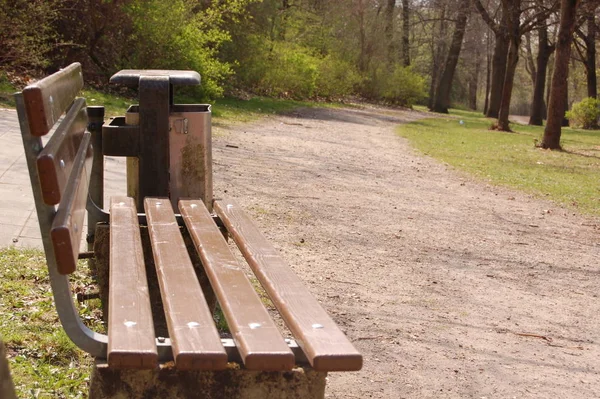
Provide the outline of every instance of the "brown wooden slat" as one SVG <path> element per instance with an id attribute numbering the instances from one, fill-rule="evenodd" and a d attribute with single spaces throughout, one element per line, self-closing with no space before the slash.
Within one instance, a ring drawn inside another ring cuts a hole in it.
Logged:
<path id="1" fill-rule="evenodd" d="M 59 203 L 61 198 L 61 194 L 65 188 L 69 176 L 83 135 L 87 127 L 87 122 L 86 103 L 84 98 L 78 98 L 75 102 L 59 125 L 49 141 L 37 158 L 37 164 L 42 194 L 45 203 L 49 205 L 54 205 Z"/>
<path id="2" fill-rule="evenodd" d="M 288 370 L 294 367 L 294 356 L 267 312 L 260 299 L 227 244 L 221 232 L 214 222 L 202 200 L 180 200 L 178 206 L 200 256 L 202 263 L 220 304 L 237 347 L 246 368 L 252 370 L 265 370 L 269 371 Z"/>
<path id="3" fill-rule="evenodd" d="M 90 145 L 91 133 L 85 132 L 74 162 L 73 167 L 51 228 L 51 238 L 53 245 L 59 273 L 64 274 L 71 274 L 76 268 L 88 194 L 88 188 L 93 156 Z"/>
<path id="4" fill-rule="evenodd" d="M 214 208 L 246 259 L 257 277 L 277 308 L 313 367 L 316 371 L 350 371 L 359 370 L 362 366 L 362 355 L 357 351 L 344 334 L 316 300 L 275 249 L 260 232 L 253 222 L 234 201 L 230 200 L 215 201 Z"/>
<path id="5" fill-rule="evenodd" d="M 28 118 L 31 134 L 35 136 L 42 136 L 46 135 L 71 103 L 72 103 L 76 95 L 83 88 L 83 80 L 81 66 L 79 63 L 73 63 L 67 67 L 35 83 L 24 88 L 22 93 L 25 101 L 25 106 Z"/>
<path id="6" fill-rule="evenodd" d="M 170 200 L 159 198 L 146 198 L 144 204 L 158 279 L 176 366 L 179 369 L 193 369 L 216 370 L 226 368 L 227 355 L 222 345 L 211 314 L 205 299 L 174 215 Z"/>
<path id="7" fill-rule="evenodd" d="M 158 359 L 146 272 L 145 267 L 136 207 L 132 198 L 124 197 L 112 197 L 110 205 L 110 272 L 109 285 L 108 354 L 107 360 L 110 367 L 123 368 L 151 369 L 157 367 Z"/>

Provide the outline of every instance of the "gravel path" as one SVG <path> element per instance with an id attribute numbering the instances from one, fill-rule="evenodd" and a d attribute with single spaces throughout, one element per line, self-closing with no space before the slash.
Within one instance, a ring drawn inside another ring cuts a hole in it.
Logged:
<path id="1" fill-rule="evenodd" d="M 250 125 L 215 128 L 214 152 L 216 196 L 230 195 L 244 206 L 366 358 L 362 372 L 330 374 L 327 398 L 466 398 L 600 398 L 599 349 L 599 219 L 581 216 L 551 203 L 509 190 L 486 185 L 412 150 L 406 141 L 393 133 L 396 125 L 424 117 L 420 113 L 379 108 L 356 109 L 304 109 L 292 115 L 272 117 Z"/>

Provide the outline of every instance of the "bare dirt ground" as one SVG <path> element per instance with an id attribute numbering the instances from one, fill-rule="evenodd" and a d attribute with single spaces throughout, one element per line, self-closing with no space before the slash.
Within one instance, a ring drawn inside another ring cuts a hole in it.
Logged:
<path id="1" fill-rule="evenodd" d="M 364 355 L 364 370 L 354 373 L 330 373 L 327 398 L 600 398 L 599 258 L 600 252 L 600 219 L 582 216 L 549 202 L 475 180 L 411 149 L 407 141 L 393 133 L 396 125 L 423 117 L 423 113 L 377 108 L 356 109 L 306 109 L 289 116 L 272 117 L 250 125 L 217 128 L 214 149 L 216 198 L 225 195 L 238 199 L 277 246 L 301 278 Z"/>

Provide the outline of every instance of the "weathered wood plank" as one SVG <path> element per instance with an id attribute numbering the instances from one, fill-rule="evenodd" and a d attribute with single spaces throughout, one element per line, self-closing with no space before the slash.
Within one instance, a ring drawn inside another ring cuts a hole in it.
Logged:
<path id="1" fill-rule="evenodd" d="M 176 367 L 180 369 L 201 369 L 210 370 L 225 369 L 228 355 L 222 345 L 211 314 L 203 294 L 180 231 L 169 199 L 153 198 L 146 198 L 144 202 L 152 248 L 169 334 L 171 339 Z"/>
<path id="2" fill-rule="evenodd" d="M 75 102 L 59 125 L 49 141 L 37 158 L 37 164 L 43 198 L 45 203 L 49 205 L 54 205 L 59 203 L 61 198 L 61 194 L 64 190 L 69 176 L 71 172 L 80 143 L 88 123 L 85 98 L 77 98 Z"/>
<path id="3" fill-rule="evenodd" d="M 109 290 L 108 345 L 108 356 L 107 360 L 110 367 L 125 368 L 152 369 L 158 366 L 158 359 L 145 265 L 136 208 L 132 198 L 124 197 L 112 197 L 110 205 L 110 267 Z"/>
<path id="4" fill-rule="evenodd" d="M 179 209 L 196 247 L 224 314 L 245 366 L 251 370 L 264 370 L 269 371 L 290 370 L 294 365 L 294 357 L 251 284 L 227 244 L 221 232 L 214 222 L 202 200 L 179 200 Z"/>
<path id="5" fill-rule="evenodd" d="M 74 63 L 60 71 L 24 88 L 22 93 L 25 101 L 25 106 L 30 127 L 31 134 L 35 136 L 42 136 L 46 135 L 71 103 L 77 94 L 83 87 L 83 79 L 81 67 L 80 63 Z"/>
<path id="6" fill-rule="evenodd" d="M 257 277 L 277 308 L 313 367 L 316 371 L 348 371 L 359 370 L 362 366 L 362 355 L 357 351 L 344 334 L 316 300 L 275 249 L 262 234 L 237 203 L 231 200 L 215 201 L 214 208 Z"/>
<path id="7" fill-rule="evenodd" d="M 69 274 L 76 270 L 80 243 L 84 220 L 93 155 L 90 145 L 91 139 L 91 133 L 85 132 L 76 156 L 73 167 L 51 228 L 50 234 L 54 249 L 58 271 L 62 274 Z"/>

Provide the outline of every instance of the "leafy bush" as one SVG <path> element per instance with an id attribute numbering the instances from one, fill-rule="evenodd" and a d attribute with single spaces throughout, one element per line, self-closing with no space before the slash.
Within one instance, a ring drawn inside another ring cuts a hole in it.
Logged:
<path id="1" fill-rule="evenodd" d="M 223 85 L 233 72 L 230 63 L 219 60 L 219 52 L 223 44 L 231 40 L 229 30 L 232 24 L 237 22 L 239 16 L 245 12 L 245 7 L 256 0 L 241 0 L 230 2 L 210 2 L 204 9 L 194 2 L 186 0 L 174 0 L 170 2 L 159 0 L 136 0 L 124 5 L 123 9 L 132 20 L 133 32 L 130 38 L 130 56 L 123 67 L 146 69 L 181 69 L 198 71 L 202 78 L 201 95 L 206 98 L 217 98 L 223 94 Z"/>
<path id="2" fill-rule="evenodd" d="M 584 99 L 580 102 L 573 105 L 572 110 L 566 112 L 566 116 L 573 126 L 580 127 L 584 129 L 598 129 L 598 120 L 600 116 L 600 100 L 590 97 Z"/>
<path id="3" fill-rule="evenodd" d="M 319 64 L 319 59 L 311 54 L 306 48 L 289 43 L 280 43 L 273 47 L 263 60 L 255 60 L 264 64 L 263 75 L 258 82 L 258 91 L 268 95 L 299 99 L 309 98 L 314 96 L 317 85 L 316 86 Z"/>
<path id="4" fill-rule="evenodd" d="M 426 96 L 424 79 L 413 71 L 410 67 L 396 66 L 390 71 L 387 67 L 380 65 L 370 71 L 370 76 L 365 81 L 362 87 L 362 93 L 365 97 L 380 100 L 384 100 L 394 104 L 405 106 L 411 106 Z"/>
<path id="5" fill-rule="evenodd" d="M 319 61 L 318 73 L 316 81 L 316 96 L 323 97 L 329 99 L 340 98 L 353 93 L 356 86 L 360 83 L 361 78 L 354 66 L 347 62 L 339 59 L 332 55 L 329 55 Z"/>

